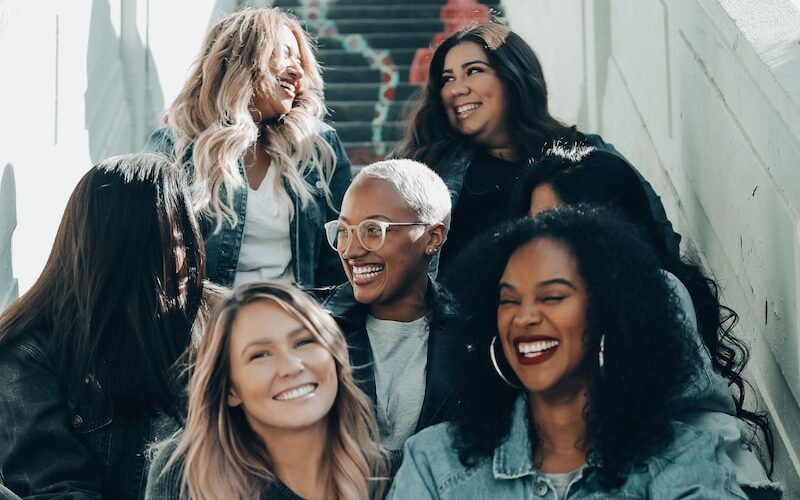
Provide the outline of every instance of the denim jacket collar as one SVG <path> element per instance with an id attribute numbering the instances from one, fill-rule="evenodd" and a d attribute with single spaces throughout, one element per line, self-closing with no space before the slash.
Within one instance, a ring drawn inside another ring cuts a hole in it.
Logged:
<path id="1" fill-rule="evenodd" d="M 499 480 L 508 479 L 516 479 L 530 475 L 539 475 L 534 464 L 529 433 L 529 419 L 528 415 L 529 409 L 526 396 L 522 394 L 516 400 L 512 413 L 512 419 L 509 434 L 506 440 L 495 449 L 493 457 L 493 472 L 494 478 Z"/>

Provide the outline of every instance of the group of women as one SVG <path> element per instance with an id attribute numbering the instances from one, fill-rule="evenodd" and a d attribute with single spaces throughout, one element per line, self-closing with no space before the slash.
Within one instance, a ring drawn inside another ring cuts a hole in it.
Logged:
<path id="1" fill-rule="evenodd" d="M 778 498 L 781 494 L 750 447 L 759 428 L 769 448 L 771 434 L 764 415 L 747 410 L 741 373 L 748 351 L 730 332 L 736 315 L 720 304 L 715 283 L 679 253 L 679 240 L 650 184 L 609 144 L 551 117 L 542 70 L 532 48 L 502 24 L 470 26 L 439 45 L 396 158 L 365 167 L 351 180 L 350 164 L 335 131 L 321 122 L 325 113 L 320 72 L 309 39 L 295 19 L 275 8 L 241 10 L 214 25 L 191 74 L 142 154 L 107 159 L 85 174 L 70 198 L 47 265 L 34 286 L 0 315 L 0 492 L 8 498 L 389 499 Z"/>

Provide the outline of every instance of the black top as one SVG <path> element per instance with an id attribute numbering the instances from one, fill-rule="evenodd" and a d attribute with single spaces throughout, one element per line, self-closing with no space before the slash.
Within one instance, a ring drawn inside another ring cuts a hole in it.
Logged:
<path id="1" fill-rule="evenodd" d="M 490 155 L 482 150 L 476 150 L 472 161 L 466 173 L 462 190 L 451 218 L 452 223 L 445 245 L 449 251 L 442 253 L 439 266 L 440 278 L 446 279 L 449 265 L 475 236 L 505 220 L 507 216 L 507 206 L 515 184 L 522 174 L 524 163 L 507 161 Z"/>

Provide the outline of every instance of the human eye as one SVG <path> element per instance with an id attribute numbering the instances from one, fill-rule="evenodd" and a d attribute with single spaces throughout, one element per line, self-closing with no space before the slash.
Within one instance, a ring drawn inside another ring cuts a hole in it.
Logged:
<path id="1" fill-rule="evenodd" d="M 371 236 L 377 236 L 382 233 L 382 229 L 380 224 L 372 222 L 365 225 L 364 231 L 366 235 Z"/>
<path id="2" fill-rule="evenodd" d="M 562 301 L 565 299 L 566 295 L 562 293 L 558 292 L 550 292 L 542 294 L 539 298 L 539 300 L 544 303 L 557 303 Z"/>
<path id="3" fill-rule="evenodd" d="M 314 344 L 316 343 L 316 339 L 312 336 L 307 336 L 309 337 L 304 337 L 297 340 L 295 344 L 296 347 L 302 347 L 307 345 Z"/>
<path id="4" fill-rule="evenodd" d="M 519 304 L 519 300 L 517 298 L 510 295 L 501 295 L 498 301 L 498 306 L 506 306 L 510 305 Z"/>
<path id="5" fill-rule="evenodd" d="M 445 74 L 441 76 L 442 85 L 443 85 L 450 82 L 454 80 L 454 78 L 452 74 Z"/>
<path id="6" fill-rule="evenodd" d="M 250 361 L 254 361 L 260 359 L 265 359 L 271 356 L 271 354 L 267 351 L 263 350 L 259 350 L 253 352 L 249 354 L 248 359 Z"/>
<path id="7" fill-rule="evenodd" d="M 467 68 L 466 73 L 469 76 L 476 73 L 480 73 L 484 72 L 483 68 L 480 66 L 474 65 L 476 66 L 471 66 Z"/>

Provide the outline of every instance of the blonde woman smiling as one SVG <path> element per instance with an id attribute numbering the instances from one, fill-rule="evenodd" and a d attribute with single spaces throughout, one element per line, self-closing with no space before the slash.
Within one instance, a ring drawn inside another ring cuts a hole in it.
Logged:
<path id="1" fill-rule="evenodd" d="M 146 498 L 159 499 L 303 499 L 365 499 L 379 495 L 385 484 L 375 479 L 385 475 L 386 463 L 377 443 L 370 436 L 377 436 L 377 427 L 368 398 L 358 389 L 352 379 L 345 341 L 334 321 L 313 300 L 294 287 L 267 283 L 252 283 L 239 287 L 224 297 L 210 319 L 196 357 L 191 378 L 188 416 L 184 431 L 159 450 L 151 468 Z"/>
<path id="2" fill-rule="evenodd" d="M 208 258 L 208 278 L 224 286 L 269 279 L 311 286 L 341 283 L 345 279 L 336 255 L 323 242 L 323 223 L 336 215 L 351 176 L 350 163 L 335 131 L 321 122 L 325 113 L 320 70 L 307 36 L 294 18 L 276 8 L 244 9 L 220 21 L 209 31 L 198 59 L 179 95 L 164 114 L 165 127 L 153 133 L 145 148 L 173 155 L 193 174 L 193 208 L 204 216 L 203 232 Z"/>

